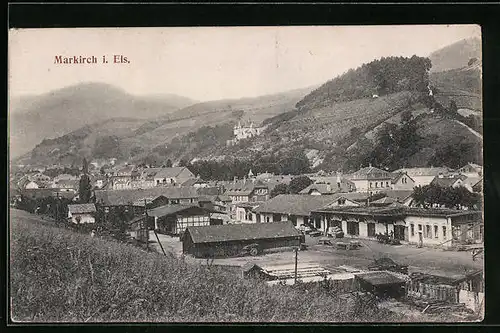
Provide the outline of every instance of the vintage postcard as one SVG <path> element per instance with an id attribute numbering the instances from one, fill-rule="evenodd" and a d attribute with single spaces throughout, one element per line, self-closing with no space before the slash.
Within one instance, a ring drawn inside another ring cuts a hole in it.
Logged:
<path id="1" fill-rule="evenodd" d="M 10 317 L 14 323 L 41 322 L 324 322 L 475 322 L 484 319 L 482 73 L 481 27 L 474 25 L 408 25 L 404 26 L 318 26 L 10 29 L 8 51 L 10 198 Z"/>

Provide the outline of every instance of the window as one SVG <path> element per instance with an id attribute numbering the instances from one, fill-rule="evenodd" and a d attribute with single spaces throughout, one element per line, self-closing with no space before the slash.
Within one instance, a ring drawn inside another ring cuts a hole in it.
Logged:
<path id="1" fill-rule="evenodd" d="M 273 214 L 273 222 L 280 221 L 281 221 L 281 214 Z"/>
<path id="2" fill-rule="evenodd" d="M 439 238 L 438 235 L 438 226 L 436 225 L 434 225 L 434 236 L 435 238 Z"/>
<path id="3" fill-rule="evenodd" d="M 389 183 L 387 181 L 386 183 L 386 187 L 389 187 Z"/>
<path id="4" fill-rule="evenodd" d="M 420 224 L 418 224 L 418 230 L 421 231 L 422 231 L 422 225 Z"/>
<path id="5" fill-rule="evenodd" d="M 371 185 L 373 185 L 371 181 L 369 184 L 370 189 L 371 188 L 374 187 Z"/>
<path id="6" fill-rule="evenodd" d="M 431 226 L 430 225 L 426 225 L 426 238 L 432 238 L 431 230 Z"/>
<path id="7" fill-rule="evenodd" d="M 414 224 L 411 224 L 410 226 L 411 236 L 414 236 L 415 233 Z"/>
<path id="8" fill-rule="evenodd" d="M 270 222 L 270 219 L 268 215 L 266 218 L 266 222 Z"/>
<path id="9" fill-rule="evenodd" d="M 446 235 L 447 229 L 446 231 L 446 226 L 443 226 L 442 229 L 443 234 L 443 238 L 446 239 Z"/>
<path id="10" fill-rule="evenodd" d="M 378 188 L 378 182 L 375 182 L 375 187 Z"/>

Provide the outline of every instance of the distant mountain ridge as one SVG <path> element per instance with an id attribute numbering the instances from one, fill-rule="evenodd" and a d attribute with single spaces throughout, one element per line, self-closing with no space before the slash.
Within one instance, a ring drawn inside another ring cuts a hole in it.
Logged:
<path id="1" fill-rule="evenodd" d="M 295 104 L 315 87 L 308 87 L 269 95 L 256 97 L 196 103 L 181 109 L 162 114 L 161 116 L 147 119 L 139 119 L 130 117 L 112 118 L 105 121 L 94 121 L 87 126 L 78 128 L 71 132 L 52 140 L 40 140 L 35 148 L 30 152 L 16 159 L 16 163 L 38 163 L 45 164 L 58 163 L 69 164 L 83 156 L 90 156 L 95 146 L 95 142 L 104 138 L 112 143 L 116 140 L 119 147 L 113 146 L 109 153 L 119 151 L 122 158 L 142 159 L 155 150 L 161 150 L 172 141 L 192 133 L 195 139 L 205 141 L 200 135 L 210 133 L 206 126 L 214 127 L 220 125 L 216 133 L 222 134 L 220 138 L 212 138 L 210 142 L 217 142 L 225 144 L 225 140 L 232 135 L 232 125 L 239 121 L 259 123 L 268 118 L 294 109 Z M 199 151 L 194 142 L 194 146 L 174 150 Z M 80 131 L 83 135 L 74 135 Z M 207 147 L 206 142 L 200 146 Z M 200 130 L 200 134 L 195 134 Z"/>
<path id="2" fill-rule="evenodd" d="M 197 102 L 188 98 L 171 94 L 159 95 L 153 97 L 132 95 L 123 90 L 111 85 L 102 83 L 84 83 L 59 89 L 39 96 L 14 97 L 9 106 L 10 136 L 10 153 L 13 158 L 28 151 L 45 138 L 52 138 L 64 135 L 83 126 L 112 118 L 121 117 L 141 119 L 145 119 L 163 116 Z"/>
<path id="3" fill-rule="evenodd" d="M 482 59 L 482 47 L 480 38 L 475 37 L 462 40 L 440 49 L 433 52 L 429 55 L 429 59 L 431 60 L 432 64 L 431 72 L 440 72 L 448 70 L 462 68 L 467 66 L 470 59 L 477 58 L 481 63 Z"/>

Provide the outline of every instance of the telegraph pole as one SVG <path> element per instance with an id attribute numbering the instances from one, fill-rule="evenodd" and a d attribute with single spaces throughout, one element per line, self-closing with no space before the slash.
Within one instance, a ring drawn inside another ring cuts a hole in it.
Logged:
<path id="1" fill-rule="evenodd" d="M 299 247 L 295 248 L 295 261 L 294 278 L 294 284 L 298 283 L 297 282 L 297 274 L 298 258 L 298 248 Z"/>
<path id="2" fill-rule="evenodd" d="M 148 253 L 149 251 L 149 229 L 147 223 L 147 201 L 145 197 L 144 199 L 144 226 L 146 230 L 146 246 Z"/>

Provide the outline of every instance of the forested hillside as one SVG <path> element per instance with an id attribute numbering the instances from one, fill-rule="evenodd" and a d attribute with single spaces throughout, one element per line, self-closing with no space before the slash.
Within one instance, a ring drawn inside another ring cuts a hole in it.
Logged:
<path id="1" fill-rule="evenodd" d="M 410 58 L 400 57 L 392 57 L 382 58 L 361 66 L 356 69 L 351 69 L 346 73 L 324 84 L 309 94 L 304 99 L 297 103 L 297 108 L 302 109 L 313 109 L 332 105 L 334 103 L 350 101 L 371 97 L 375 95 L 381 96 L 402 91 L 417 91 L 422 92 L 427 90 L 428 76 L 428 72 L 431 67 L 431 61 L 427 58 L 423 58 L 414 56 Z"/>

